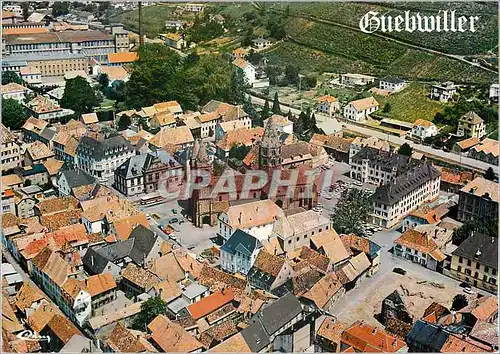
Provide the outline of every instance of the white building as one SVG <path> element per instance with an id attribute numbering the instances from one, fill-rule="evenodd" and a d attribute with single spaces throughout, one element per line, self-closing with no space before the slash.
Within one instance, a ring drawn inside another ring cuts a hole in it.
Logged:
<path id="1" fill-rule="evenodd" d="M 258 39 L 254 39 L 252 42 L 254 47 L 258 49 L 264 49 L 270 47 L 272 43 L 269 39 L 259 38 Z"/>
<path id="2" fill-rule="evenodd" d="M 452 82 L 448 81 L 441 84 L 432 85 L 430 93 L 430 98 L 436 100 L 438 100 L 442 102 L 448 102 L 457 92 L 457 86 Z"/>
<path id="3" fill-rule="evenodd" d="M 344 107 L 344 117 L 350 120 L 357 121 L 362 121 L 366 119 L 369 115 L 379 109 L 379 103 L 372 97 L 369 97 L 353 101 Z"/>
<path id="4" fill-rule="evenodd" d="M 496 102 L 497 100 L 498 102 L 499 94 L 499 84 L 493 84 L 490 86 L 489 93 L 489 99 Z"/>
<path id="5" fill-rule="evenodd" d="M 121 136 L 115 136 L 106 139 L 102 136 L 96 139 L 84 135 L 81 139 L 77 149 L 76 158 L 76 162 L 78 167 L 101 182 L 105 182 L 114 176 L 114 170 L 135 154 L 133 147 L 128 140 Z"/>
<path id="6" fill-rule="evenodd" d="M 245 76 L 248 85 L 253 86 L 253 85 L 255 81 L 256 68 L 249 62 L 244 59 L 240 59 L 233 60 L 233 65 L 237 66 L 238 68 L 242 70 Z"/>
<path id="7" fill-rule="evenodd" d="M 380 78 L 379 87 L 380 89 L 392 92 L 397 92 L 402 90 L 406 85 L 406 81 L 400 78 L 391 76 L 387 76 L 381 79 Z"/>
<path id="8" fill-rule="evenodd" d="M 396 225 L 400 220 L 408 215 L 411 211 L 416 209 L 424 203 L 432 201 L 439 197 L 440 183 L 440 173 L 436 168 L 429 164 L 421 164 L 389 182 L 377 188 L 375 193 L 371 197 L 374 210 L 369 218 L 372 223 L 386 228 L 390 228 Z"/>
<path id="9" fill-rule="evenodd" d="M 19 103 L 23 103 L 23 102 L 27 95 L 33 92 L 33 91 L 19 84 L 13 82 L 5 85 L 2 85 L 1 90 L 2 95 L 3 99 L 13 99 L 19 102 Z"/>
<path id="10" fill-rule="evenodd" d="M 364 147 L 371 147 L 379 150 L 388 151 L 390 150 L 390 146 L 388 142 L 384 140 L 381 140 L 373 136 L 368 138 L 358 137 L 355 138 L 350 145 L 349 150 L 349 164 L 353 163 L 352 162 L 352 158 Z"/>
<path id="11" fill-rule="evenodd" d="M 329 95 L 324 95 L 319 98 L 317 102 L 317 111 L 323 113 L 327 114 L 331 116 L 334 113 L 340 111 L 340 104 L 337 99 L 333 96 Z"/>
<path id="12" fill-rule="evenodd" d="M 411 131 L 410 134 L 412 138 L 416 138 L 422 140 L 426 138 L 431 137 L 437 135 L 438 131 L 436 126 L 431 122 L 427 120 L 419 119 L 415 121 Z"/>
<path id="13" fill-rule="evenodd" d="M 239 229 L 251 235 L 260 241 L 267 240 L 272 233 L 274 222 L 278 219 L 284 216 L 284 211 L 271 200 L 262 200 L 238 205 L 230 206 L 228 210 L 220 214 L 218 219 L 219 227 L 218 235 L 226 242 L 235 230 Z"/>
<path id="14" fill-rule="evenodd" d="M 2 9 L 4 11 L 8 12 L 12 12 L 16 14 L 16 15 L 20 17 L 23 15 L 23 11 L 21 7 L 22 6 L 16 5 L 4 5 Z"/>
<path id="15" fill-rule="evenodd" d="M 466 137 L 471 138 L 476 138 L 480 139 L 486 135 L 486 126 L 483 119 L 474 112 L 470 111 L 459 118 L 457 130 L 457 135 Z"/>
<path id="16" fill-rule="evenodd" d="M 204 10 L 205 4 L 195 3 L 188 3 L 184 5 L 184 10 L 188 12 L 198 13 L 196 14 L 198 14 L 203 12 Z"/>
<path id="17" fill-rule="evenodd" d="M 34 85 L 38 85 L 42 84 L 42 75 L 41 70 L 35 67 L 28 66 L 28 67 L 21 68 L 20 73 L 21 78 L 28 84 Z"/>
<path id="18" fill-rule="evenodd" d="M 289 252 L 295 250 L 304 246 L 309 247 L 310 245 L 311 237 L 314 235 L 330 229 L 331 225 L 331 220 L 312 210 L 303 210 L 303 211 L 278 219 L 275 223 L 273 233 L 276 236 L 281 247 L 284 252 Z"/>
<path id="19" fill-rule="evenodd" d="M 224 244 L 220 249 L 221 257 L 221 268 L 225 271 L 231 273 L 243 273 L 245 276 L 253 265 L 258 254 L 263 247 L 260 241 L 251 235 L 241 230 L 237 229 Z"/>
<path id="20" fill-rule="evenodd" d="M 341 84 L 347 86 L 362 86 L 366 85 L 375 81 L 375 77 L 366 75 L 358 74 L 352 74 L 348 73 L 346 74 L 342 74 L 341 77 Z"/>

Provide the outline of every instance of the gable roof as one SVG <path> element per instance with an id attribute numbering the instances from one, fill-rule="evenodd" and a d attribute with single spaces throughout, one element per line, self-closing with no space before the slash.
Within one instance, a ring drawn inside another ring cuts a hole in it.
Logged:
<path id="1" fill-rule="evenodd" d="M 65 344 L 75 335 L 81 335 L 81 334 L 77 327 L 68 319 L 62 315 L 57 314 L 48 322 L 47 326 L 60 340 L 61 342 Z"/>
<path id="2" fill-rule="evenodd" d="M 159 277 L 163 279 L 167 279 L 174 282 L 178 282 L 184 279 L 185 275 L 183 270 L 177 261 L 175 256 L 173 252 L 167 254 L 153 260 L 151 266 L 149 267 L 150 271 L 157 275 Z"/>
<path id="3" fill-rule="evenodd" d="M 82 114 L 81 116 L 83 123 L 87 125 L 90 124 L 94 124 L 99 122 L 98 118 L 96 113 L 85 113 L 87 114 Z"/>
<path id="4" fill-rule="evenodd" d="M 120 53 L 108 53 L 108 63 L 130 63 L 136 61 L 138 58 L 138 53 L 136 52 L 124 52 Z"/>
<path id="5" fill-rule="evenodd" d="M 164 147 L 168 144 L 175 146 L 192 143 L 194 142 L 194 139 L 190 129 L 186 126 L 182 126 L 178 127 L 168 129 L 161 130 L 149 140 L 149 144 L 154 146 L 160 149 Z"/>
<path id="6" fill-rule="evenodd" d="M 106 340 L 106 344 L 115 352 L 143 352 L 147 350 L 137 337 L 136 335 L 132 334 L 130 330 L 129 330 L 120 323 L 117 323 L 109 336 Z"/>
<path id="7" fill-rule="evenodd" d="M 124 240 L 128 239 L 132 232 L 137 226 L 141 225 L 147 228 L 150 226 L 145 213 L 139 213 L 139 214 L 120 219 L 113 222 L 115 234 L 119 239 Z"/>
<path id="8" fill-rule="evenodd" d="M 478 262 L 497 269 L 498 263 L 498 238 L 489 236 L 475 231 L 472 236 L 469 237 L 464 241 L 460 245 L 456 250 L 452 252 L 452 255 L 462 257 L 469 259 L 473 259 Z"/>
<path id="9" fill-rule="evenodd" d="M 273 335 L 279 330 L 302 312 L 302 306 L 297 298 L 292 294 L 287 294 L 271 304 L 262 308 L 255 316 L 250 319 L 250 323 L 260 322 L 268 335 Z"/>
<path id="10" fill-rule="evenodd" d="M 379 103 L 372 97 L 368 97 L 362 99 L 356 100 L 349 103 L 351 105 L 359 112 L 360 111 L 366 110 L 373 107 L 378 107 Z"/>
<path id="11" fill-rule="evenodd" d="M 187 309 L 193 318 L 197 320 L 208 315 L 218 309 L 230 303 L 234 300 L 233 292 L 231 286 L 227 289 L 223 289 L 204 298 L 195 303 L 188 306 Z"/>
<path id="12" fill-rule="evenodd" d="M 105 292 L 113 289 L 117 287 L 117 285 L 114 280 L 111 273 L 106 272 L 100 274 L 92 275 L 86 279 L 86 288 L 91 296 L 95 296 L 101 294 Z"/>
<path id="13" fill-rule="evenodd" d="M 347 345 L 352 346 L 356 351 L 363 352 L 397 352 L 407 345 L 403 340 L 402 340 L 385 332 L 383 329 L 377 328 L 361 321 L 356 321 L 355 323 L 345 330 L 342 334 L 342 342 Z"/>
<path id="14" fill-rule="evenodd" d="M 341 239 L 334 229 L 330 228 L 329 230 L 326 230 L 312 236 L 311 238 L 311 242 L 315 249 L 326 255 L 333 263 L 337 263 L 349 258 L 350 254 L 347 250 L 343 244 Z"/>
<path id="15" fill-rule="evenodd" d="M 148 328 L 152 333 L 151 339 L 165 352 L 191 352 L 202 348 L 203 346 L 200 342 L 193 337 L 183 328 L 179 325 L 170 321 L 167 317 L 160 315 L 148 324 Z"/>
<path id="16" fill-rule="evenodd" d="M 121 273 L 123 278 L 136 285 L 142 288 L 147 292 L 154 286 L 159 283 L 160 283 L 160 279 L 155 275 L 151 272 L 147 270 L 132 263 L 129 263 L 125 269 Z"/>
<path id="17" fill-rule="evenodd" d="M 498 192 L 499 184 L 496 182 L 488 180 L 482 177 L 477 177 L 472 181 L 470 182 L 461 189 L 460 192 L 468 193 L 479 196 L 484 198 L 489 197 L 493 201 L 498 203 L 499 199 L 499 194 Z"/>
<path id="18" fill-rule="evenodd" d="M 95 178 L 82 170 L 78 169 L 70 170 L 62 170 L 60 175 L 64 175 L 70 189 L 86 185 L 90 185 L 95 183 Z"/>
<path id="19" fill-rule="evenodd" d="M 221 248 L 221 250 L 234 255 L 238 252 L 250 257 L 257 248 L 263 247 L 259 240 L 247 233 L 239 229 L 237 229 L 224 244 Z"/>
<path id="20" fill-rule="evenodd" d="M 308 291 L 301 296 L 312 301 L 316 304 L 317 307 L 323 309 L 328 302 L 342 287 L 342 283 L 337 277 L 335 273 L 329 273 L 321 279 Z"/>
<path id="21" fill-rule="evenodd" d="M 271 200 L 267 199 L 231 206 L 227 211 L 228 223 L 235 229 L 241 229 L 260 226 L 272 223 L 280 217 L 284 216 L 284 211 Z"/>

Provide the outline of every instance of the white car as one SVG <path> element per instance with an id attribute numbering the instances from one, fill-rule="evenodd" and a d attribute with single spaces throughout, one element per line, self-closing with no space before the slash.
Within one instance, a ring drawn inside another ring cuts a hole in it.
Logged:
<path id="1" fill-rule="evenodd" d="M 150 214 L 146 214 L 146 216 L 147 220 L 151 220 L 151 215 Z"/>
<path id="2" fill-rule="evenodd" d="M 318 207 L 313 207 L 312 211 L 313 210 L 315 212 L 321 212 L 322 210 L 322 208 Z"/>
<path id="3" fill-rule="evenodd" d="M 359 181 L 354 181 L 353 184 L 357 186 L 363 186 L 363 183 Z"/>
<path id="4" fill-rule="evenodd" d="M 465 288 L 462 290 L 466 293 L 471 295 L 475 293 L 474 292 L 471 288 Z"/>

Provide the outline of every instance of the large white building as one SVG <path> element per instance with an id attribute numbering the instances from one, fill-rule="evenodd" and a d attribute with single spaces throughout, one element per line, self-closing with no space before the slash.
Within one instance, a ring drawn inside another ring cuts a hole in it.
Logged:
<path id="1" fill-rule="evenodd" d="M 388 77 L 381 78 L 379 82 L 379 88 L 390 92 L 397 92 L 402 90 L 406 85 L 406 81 L 400 78 L 391 76 L 386 76 Z"/>
<path id="2" fill-rule="evenodd" d="M 437 135 L 438 131 L 436 126 L 431 122 L 427 120 L 419 119 L 415 121 L 411 131 L 410 134 L 412 138 L 416 138 L 422 140 L 426 138 L 431 137 Z"/>
<path id="3" fill-rule="evenodd" d="M 260 241 L 267 240 L 272 234 L 275 221 L 280 218 L 284 217 L 284 213 L 282 209 L 275 204 L 272 200 L 267 199 L 243 204 L 230 206 L 228 210 L 220 214 L 218 219 L 219 227 L 218 235 L 226 242 L 235 230 L 239 229 L 251 235 Z"/>
<path id="4" fill-rule="evenodd" d="M 372 97 L 368 97 L 362 99 L 353 101 L 344 107 L 343 113 L 344 117 L 350 120 L 357 121 L 357 122 L 365 120 L 369 115 L 379 109 L 379 103 Z"/>
<path id="5" fill-rule="evenodd" d="M 254 83 L 256 78 L 256 68 L 249 62 L 244 59 L 240 58 L 233 61 L 233 65 L 237 66 L 240 70 L 242 70 L 244 74 L 247 81 L 248 85 L 253 86 Z"/>
<path id="6" fill-rule="evenodd" d="M 241 273 L 246 275 L 255 262 L 258 254 L 263 247 L 260 241 L 253 236 L 241 230 L 237 229 L 224 244 L 220 249 L 221 257 L 221 268 L 225 271 L 231 273 Z"/>
<path id="7" fill-rule="evenodd" d="M 101 182 L 105 182 L 114 176 L 114 172 L 118 167 L 135 154 L 133 147 L 128 140 L 121 136 L 117 136 L 106 138 L 103 135 L 96 138 L 85 136 L 81 138 L 77 151 L 77 155 L 76 159 L 77 167 L 81 169 Z"/>
<path id="8" fill-rule="evenodd" d="M 435 167 L 429 164 L 421 164 L 416 167 L 377 188 L 375 193 L 371 196 L 373 207 L 373 211 L 369 218 L 373 224 L 388 228 L 395 226 L 400 220 L 409 214 L 412 210 L 416 209 L 424 203 L 435 200 L 439 196 L 440 184 L 440 173 Z"/>
<path id="9" fill-rule="evenodd" d="M 378 186 L 382 184 L 390 183 L 395 178 L 407 172 L 412 168 L 421 163 L 420 162 L 407 156 L 395 153 L 391 151 L 384 151 L 369 147 L 363 147 L 356 155 L 352 157 L 350 164 L 350 172 L 351 178 L 353 178 L 364 183 L 367 183 Z"/>

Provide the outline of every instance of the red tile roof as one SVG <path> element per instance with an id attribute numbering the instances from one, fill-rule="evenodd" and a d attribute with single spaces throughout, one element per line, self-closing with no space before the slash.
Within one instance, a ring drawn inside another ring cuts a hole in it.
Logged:
<path id="1" fill-rule="evenodd" d="M 372 326 L 361 321 L 357 321 L 342 333 L 342 342 L 347 345 L 352 346 L 357 352 L 397 352 L 407 345 L 404 341 L 396 337 L 389 334 L 382 329 Z"/>
<path id="2" fill-rule="evenodd" d="M 208 296 L 195 303 L 188 306 L 187 309 L 193 318 L 196 320 L 206 316 L 211 313 L 225 305 L 233 301 L 234 297 L 232 288 L 230 286 L 228 289 L 222 290 Z"/>

